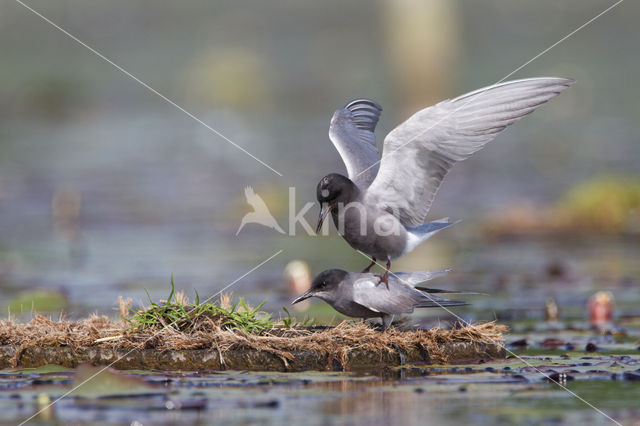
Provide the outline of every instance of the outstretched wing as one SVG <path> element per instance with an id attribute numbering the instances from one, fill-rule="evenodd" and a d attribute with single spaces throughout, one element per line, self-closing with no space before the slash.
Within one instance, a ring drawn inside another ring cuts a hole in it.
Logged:
<path id="1" fill-rule="evenodd" d="M 464 160 L 483 147 L 509 125 L 529 114 L 570 86 L 575 80 L 549 77 L 520 80 L 502 83 L 475 91 L 419 111 L 388 134 L 385 139 L 380 171 L 367 192 L 379 206 L 393 213 L 405 226 L 416 226 L 423 223 L 438 189 L 446 174 L 456 162 Z"/>
<path id="2" fill-rule="evenodd" d="M 349 178 L 362 188 L 367 188 L 375 178 L 378 171 L 378 164 L 380 157 L 376 144 L 374 131 L 382 109 L 377 103 L 366 99 L 352 101 L 334 113 L 330 124 L 329 137 L 338 151 L 346 166 Z"/>

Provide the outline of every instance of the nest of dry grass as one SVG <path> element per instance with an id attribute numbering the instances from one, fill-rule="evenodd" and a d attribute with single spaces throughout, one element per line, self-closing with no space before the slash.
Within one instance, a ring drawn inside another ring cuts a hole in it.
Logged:
<path id="1" fill-rule="evenodd" d="M 111 321 L 107 317 L 94 315 L 81 321 L 54 321 L 38 314 L 29 323 L 17 323 L 11 320 L 0 321 L 0 345 L 18 346 L 14 363 L 18 361 L 22 352 L 28 347 L 69 347 L 74 350 L 95 347 L 105 347 L 117 349 L 150 349 L 165 350 L 210 349 L 218 352 L 222 360 L 228 351 L 239 349 L 265 351 L 280 357 L 286 365 L 299 351 L 314 352 L 334 359 L 345 365 L 350 354 L 355 351 L 365 351 L 381 354 L 391 352 L 416 350 L 427 351 L 432 362 L 447 363 L 449 354 L 444 348 L 456 343 L 505 346 L 502 334 L 507 328 L 492 322 L 465 326 L 452 329 L 434 328 L 426 330 L 400 330 L 392 328 L 382 332 L 366 324 L 350 322 L 343 322 L 337 326 L 318 329 L 303 327 L 296 328 L 276 327 L 258 334 L 247 333 L 241 330 L 224 327 L 209 316 L 200 317 L 198 326 L 187 331 L 165 326 L 140 330 L 132 327 L 125 321 Z"/>

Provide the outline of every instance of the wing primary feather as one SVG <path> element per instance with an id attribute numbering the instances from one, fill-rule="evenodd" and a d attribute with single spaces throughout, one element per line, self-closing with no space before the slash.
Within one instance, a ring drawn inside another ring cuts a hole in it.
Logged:
<path id="1" fill-rule="evenodd" d="M 350 109 L 352 106 L 357 105 L 369 105 L 380 111 L 382 111 L 382 107 L 377 103 L 374 101 L 367 99 L 356 99 L 351 101 L 345 105 L 345 108 Z"/>
<path id="2" fill-rule="evenodd" d="M 470 303 L 463 301 L 444 299 L 445 300 L 431 301 L 426 301 L 415 306 L 416 308 L 435 307 L 448 307 L 461 306 L 470 305 Z"/>
<path id="3" fill-rule="evenodd" d="M 429 288 L 420 286 L 416 286 L 415 289 L 426 293 L 433 294 L 454 294 L 477 295 L 481 295 L 485 296 L 488 294 L 478 292 L 474 292 L 461 290 L 449 290 Z"/>
<path id="4" fill-rule="evenodd" d="M 466 159 L 482 148 L 510 125 L 531 113 L 574 83 L 573 79 L 543 77 L 501 83 L 462 95 L 452 100 L 446 100 L 416 113 L 389 133 L 385 139 L 383 155 L 378 174 L 366 193 L 378 205 L 390 208 L 405 226 L 418 226 L 424 222 L 441 182 L 455 163 Z"/>
<path id="5" fill-rule="evenodd" d="M 379 155 L 376 144 L 374 131 L 379 119 L 382 109 L 376 102 L 366 99 L 357 99 L 348 103 L 342 108 L 335 112 L 331 121 L 329 133 L 330 138 L 343 160 L 347 169 L 348 177 L 362 188 L 367 188 L 373 181 L 378 171 Z"/>

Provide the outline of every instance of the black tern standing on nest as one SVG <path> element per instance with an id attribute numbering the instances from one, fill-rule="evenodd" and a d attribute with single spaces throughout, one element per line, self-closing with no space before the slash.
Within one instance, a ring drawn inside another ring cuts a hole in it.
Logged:
<path id="1" fill-rule="evenodd" d="M 292 302 L 294 304 L 311 297 L 318 297 L 326 302 L 339 312 L 347 316 L 361 318 L 381 318 L 384 330 L 390 325 L 394 315 L 413 312 L 415 308 L 460 306 L 469 304 L 463 301 L 451 300 L 434 295 L 437 293 L 459 293 L 459 292 L 425 288 L 416 286 L 429 280 L 446 274 L 449 270 L 405 273 L 397 273 L 389 277 L 388 289 L 381 286 L 379 280 L 374 274 L 348 272 L 338 269 L 324 270 L 313 281 L 310 289 Z"/>
<path id="2" fill-rule="evenodd" d="M 382 159 L 377 151 L 374 133 L 382 108 L 371 100 L 356 100 L 335 112 L 331 121 L 329 136 L 346 165 L 348 177 L 337 174 L 330 174 L 322 178 L 317 187 L 317 199 L 321 206 L 316 233 L 319 229 L 329 212 L 339 232 L 352 247 L 371 256 L 373 262 L 362 272 L 368 272 L 378 259 L 386 261 L 386 272 L 378 277 L 388 285 L 388 273 L 392 261 L 410 252 L 438 231 L 453 224 L 447 218 L 423 224 L 439 186 L 447 173 L 456 162 L 465 160 L 494 138 L 509 125 L 529 114 L 570 86 L 575 80 L 549 77 L 527 79 L 501 83 L 468 93 L 452 100 L 447 100 L 417 112 L 385 137 Z"/>

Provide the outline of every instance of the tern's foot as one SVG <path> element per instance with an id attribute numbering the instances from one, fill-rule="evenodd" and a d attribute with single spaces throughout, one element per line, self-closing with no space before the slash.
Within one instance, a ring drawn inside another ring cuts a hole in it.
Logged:
<path id="1" fill-rule="evenodd" d="M 364 269 L 363 268 L 362 273 L 369 273 L 371 268 L 375 265 L 376 265 L 376 259 L 374 258 L 372 258 L 372 262 Z"/>
<path id="2" fill-rule="evenodd" d="M 379 278 L 380 282 L 380 283 L 384 283 L 386 285 L 387 289 L 389 289 L 388 276 L 386 273 L 382 275 L 378 274 L 374 275 L 374 276 Z"/>
<path id="3" fill-rule="evenodd" d="M 387 328 L 385 328 L 385 325 L 381 323 L 374 323 L 370 325 L 373 329 L 380 332 L 384 332 Z"/>

